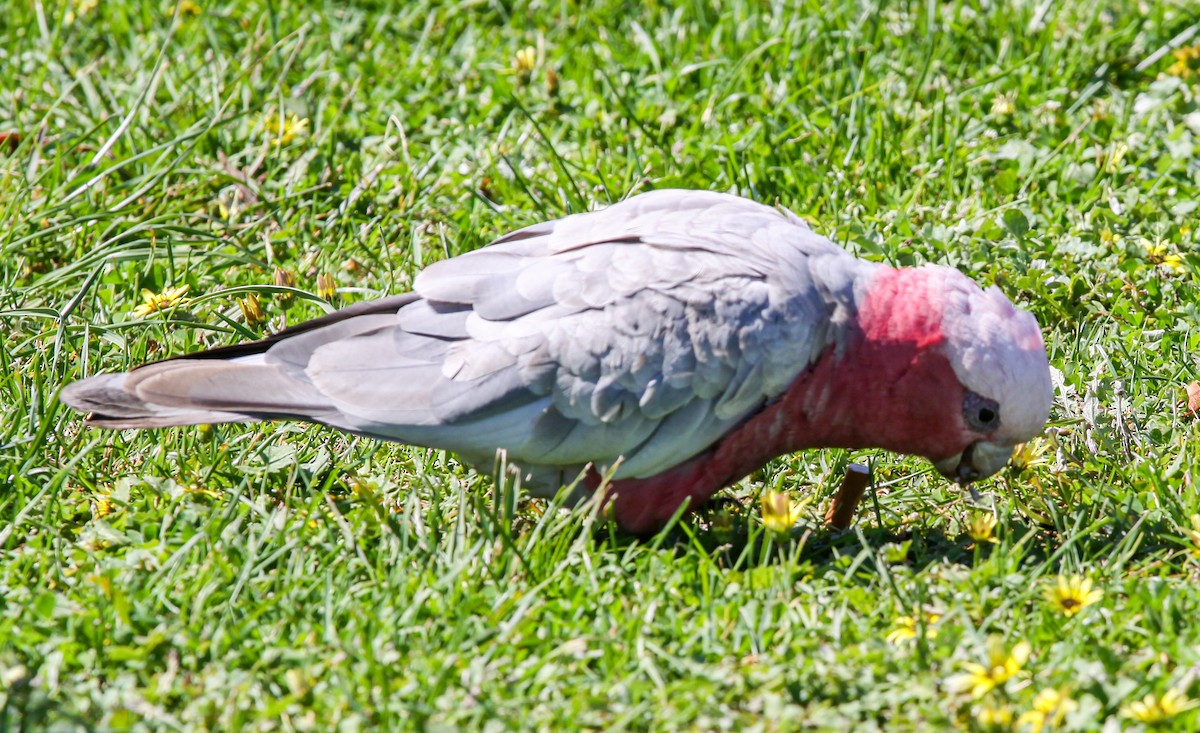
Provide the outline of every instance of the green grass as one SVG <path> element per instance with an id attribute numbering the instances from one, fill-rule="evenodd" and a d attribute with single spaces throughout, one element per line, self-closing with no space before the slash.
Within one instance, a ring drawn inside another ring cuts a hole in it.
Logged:
<path id="1" fill-rule="evenodd" d="M 169 0 L 59 4 L 0 0 L 0 105 L 0 161 L 0 730 L 939 730 L 1026 730 L 1037 693 L 1056 688 L 1075 704 L 1055 730 L 1139 729 L 1128 703 L 1175 690 L 1200 699 L 1200 544 L 1186 533 L 1200 508 L 1198 423 L 1184 409 L 1184 386 L 1200 375 L 1200 61 L 1183 75 L 1170 51 L 1200 42 L 1198 9 L 1190 0 L 1018 2 L 552 2 L 517 0 L 385 3 L 213 2 L 174 14 Z M 360 298 L 403 291 L 424 263 L 474 248 L 515 227 L 669 185 L 732 191 L 789 207 L 862 256 L 898 264 L 942 261 L 1001 288 L 1040 318 L 1061 384 L 1040 459 L 981 485 L 998 542 L 973 542 L 966 530 L 981 510 L 919 463 L 873 452 L 823 451 L 776 461 L 729 492 L 730 500 L 643 542 L 623 537 L 589 515 L 529 501 L 446 455 L 286 424 L 114 433 L 89 431 L 54 399 L 59 386 L 80 376 L 255 336 Z M 847 461 L 873 461 L 878 486 L 851 533 L 824 530 L 821 515 Z M 988 654 L 989 641 L 1032 648 L 1018 675 L 977 700 L 950 682 Z M 768 487 L 811 502 L 791 536 L 769 537 L 760 526 L 757 496 Z M 1103 599 L 1068 618 L 1042 597 L 1061 574 L 1092 578 Z M 142 292 L 185 285 L 191 302 L 139 319 Z M 888 641 L 900 616 L 941 617 L 912 642 Z M 279 112 L 306 121 L 288 141 L 265 128 Z M 248 323 L 237 302 L 256 291 L 270 321 Z M 1165 721 L 1165 729 L 1195 730 L 1200 714 L 1190 710 Z M 340 290 L 328 303 L 315 292 L 318 274 L 332 274 Z M 276 267 L 293 274 L 296 293 L 273 285 Z M 517 69 L 518 51 L 535 48 L 531 70 Z M 1003 708 L 1014 720 L 988 728 L 987 715 Z"/>

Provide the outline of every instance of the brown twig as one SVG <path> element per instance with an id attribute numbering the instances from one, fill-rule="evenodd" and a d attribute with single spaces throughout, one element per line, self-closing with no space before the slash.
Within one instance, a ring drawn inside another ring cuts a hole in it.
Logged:
<path id="1" fill-rule="evenodd" d="M 842 482 L 826 514 L 825 520 L 828 526 L 838 530 L 847 530 L 852 523 L 858 506 L 866 489 L 871 482 L 870 472 L 867 466 L 857 463 L 853 463 L 848 466 Z"/>

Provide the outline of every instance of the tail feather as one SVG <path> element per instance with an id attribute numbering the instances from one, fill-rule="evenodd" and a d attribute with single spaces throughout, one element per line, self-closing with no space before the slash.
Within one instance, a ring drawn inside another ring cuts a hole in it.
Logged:
<path id="1" fill-rule="evenodd" d="M 91 426 L 115 429 L 138 428 L 148 428 L 247 421 L 256 419 L 249 415 L 228 412 L 224 411 L 170 407 L 148 403 L 124 388 L 124 383 L 130 374 L 104 374 L 78 381 L 68 385 L 60 392 L 59 399 L 68 406 L 80 412 L 89 413 L 86 423 Z"/>
<path id="2" fill-rule="evenodd" d="M 419 298 L 411 292 L 378 300 L 359 303 L 279 332 L 263 340 L 207 350 L 145 365 L 127 373 L 97 375 L 68 385 L 59 394 L 60 401 L 77 411 L 89 413 L 88 425 L 110 428 L 151 428 L 229 422 L 241 422 L 277 418 L 297 418 L 322 422 L 336 421 L 340 413 L 331 401 L 303 376 L 303 368 L 311 354 L 322 345 L 393 322 L 396 311 Z"/>
<path id="3" fill-rule="evenodd" d="M 281 417 L 301 417 L 309 419 L 335 411 L 334 406 L 310 383 L 291 376 L 279 365 L 184 359 L 154 363 L 128 373 L 98 375 L 67 385 L 60 394 L 61 401 L 76 410 L 91 413 L 87 424 L 107 428 L 146 428 L 259 420 Z"/>

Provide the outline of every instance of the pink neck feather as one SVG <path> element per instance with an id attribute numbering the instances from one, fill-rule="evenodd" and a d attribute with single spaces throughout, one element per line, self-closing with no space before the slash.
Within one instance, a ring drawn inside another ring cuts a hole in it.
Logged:
<path id="1" fill-rule="evenodd" d="M 725 436 L 709 450 L 659 476 L 619 481 L 609 488 L 617 521 L 626 529 L 637 532 L 651 531 L 667 521 L 685 500 L 693 507 L 703 504 L 717 490 L 751 473 L 772 457 L 809 448 L 882 448 L 899 453 L 943 458 L 961 451 L 970 440 L 961 421 L 962 389 L 946 356 L 937 347 L 942 343 L 940 281 L 944 274 L 936 270 L 879 268 L 873 278 L 839 356 L 833 346 L 797 378 L 781 398 Z"/>

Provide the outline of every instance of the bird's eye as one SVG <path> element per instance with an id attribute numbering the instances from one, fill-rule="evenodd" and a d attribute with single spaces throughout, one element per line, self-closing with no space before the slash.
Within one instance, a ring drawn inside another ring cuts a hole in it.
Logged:
<path id="1" fill-rule="evenodd" d="M 968 427 L 979 433 L 991 433 L 1000 428 L 1000 413 L 999 406 L 996 401 L 968 391 L 965 396 L 963 405 L 964 419 Z"/>

